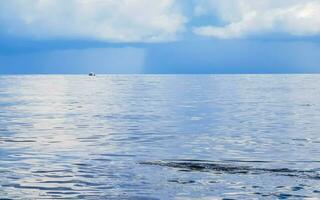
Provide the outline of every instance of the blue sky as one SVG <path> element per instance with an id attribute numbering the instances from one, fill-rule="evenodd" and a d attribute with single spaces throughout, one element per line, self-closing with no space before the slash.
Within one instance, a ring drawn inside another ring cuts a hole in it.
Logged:
<path id="1" fill-rule="evenodd" d="M 320 55 L 320 0 L 261 0 L 257 1 L 247 0 L 67 0 L 2 0 L 0 4 L 0 74 L 75 73 L 85 73 L 92 71 L 99 73 L 276 73 L 320 73 L 319 59 Z"/>

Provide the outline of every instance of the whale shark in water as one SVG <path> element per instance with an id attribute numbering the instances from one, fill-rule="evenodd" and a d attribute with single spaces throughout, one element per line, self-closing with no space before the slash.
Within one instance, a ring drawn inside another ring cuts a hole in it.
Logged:
<path id="1" fill-rule="evenodd" d="M 266 173 L 272 173 L 277 175 L 297 177 L 300 178 L 313 179 L 320 180 L 319 170 L 314 169 L 310 170 L 303 170 L 284 168 L 261 168 L 249 166 L 239 165 L 232 162 L 225 163 L 223 162 L 212 161 L 190 160 L 163 160 L 161 161 L 151 161 L 139 162 L 140 164 L 147 165 L 164 166 L 162 167 L 176 168 L 181 171 L 185 171 L 212 172 L 218 173 L 237 174 L 251 174 L 256 175 Z M 265 162 L 263 161 L 254 161 L 257 162 Z"/>

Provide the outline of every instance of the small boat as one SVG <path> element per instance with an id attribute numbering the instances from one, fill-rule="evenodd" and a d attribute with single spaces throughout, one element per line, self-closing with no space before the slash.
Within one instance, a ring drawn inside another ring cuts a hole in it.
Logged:
<path id="1" fill-rule="evenodd" d="M 91 72 L 87 75 L 92 76 L 96 76 L 96 74 L 92 72 Z"/>

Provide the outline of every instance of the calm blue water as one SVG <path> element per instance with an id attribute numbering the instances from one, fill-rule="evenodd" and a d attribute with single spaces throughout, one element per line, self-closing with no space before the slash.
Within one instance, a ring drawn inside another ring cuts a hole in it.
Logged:
<path id="1" fill-rule="evenodd" d="M 202 199 L 207 200 L 224 199 L 320 199 L 320 75 L 204 75 L 196 76 L 182 75 L 158 76 L 154 75 L 136 76 L 113 76 L 92 77 L 82 76 L 0 76 L 0 198 L 19 199 L 176 199 Z"/>

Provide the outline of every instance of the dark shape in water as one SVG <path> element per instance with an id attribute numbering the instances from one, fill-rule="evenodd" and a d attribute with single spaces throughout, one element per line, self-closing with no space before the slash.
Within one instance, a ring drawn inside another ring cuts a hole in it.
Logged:
<path id="1" fill-rule="evenodd" d="M 96 76 L 96 74 L 92 72 L 91 72 L 87 75 L 92 76 Z"/>
<path id="2" fill-rule="evenodd" d="M 313 179 L 320 180 L 320 174 L 318 174 L 316 170 L 300 170 L 284 168 L 259 168 L 248 166 L 241 166 L 223 163 L 212 162 L 208 161 L 207 162 L 201 161 L 189 160 L 191 161 L 185 160 L 181 161 L 177 160 L 178 161 L 158 161 L 140 162 L 140 164 L 149 165 L 153 165 L 169 167 L 183 169 L 183 171 L 190 171 L 209 172 L 211 171 L 232 174 L 257 174 L 255 175 L 266 173 L 273 173 L 277 175 L 297 177 L 300 178 Z"/>

